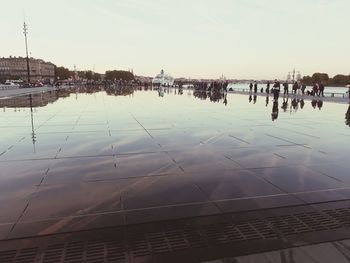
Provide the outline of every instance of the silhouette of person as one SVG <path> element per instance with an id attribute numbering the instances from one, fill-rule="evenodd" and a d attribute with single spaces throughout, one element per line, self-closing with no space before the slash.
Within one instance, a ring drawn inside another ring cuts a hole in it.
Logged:
<path id="1" fill-rule="evenodd" d="M 258 87 L 258 85 L 256 81 L 254 83 L 254 93 L 257 93 Z"/>
<path id="2" fill-rule="evenodd" d="M 250 92 L 252 92 L 253 84 L 251 82 L 249 85 Z"/>
<path id="3" fill-rule="evenodd" d="M 324 96 L 324 89 L 325 87 L 323 83 L 321 82 L 320 81 L 319 88 L 319 94 L 317 95 L 321 96 L 321 94 L 323 98 Z"/>
<path id="4" fill-rule="evenodd" d="M 266 105 L 265 106 L 267 107 L 269 103 L 269 96 L 267 94 L 266 99 Z"/>
<path id="5" fill-rule="evenodd" d="M 287 86 L 289 86 L 287 82 L 285 82 L 284 84 L 283 82 L 284 91 L 284 95 L 288 94 L 286 95 L 288 95 L 289 91 L 289 87 Z"/>
<path id="6" fill-rule="evenodd" d="M 249 95 L 249 104 L 252 100 L 252 95 Z"/>
<path id="7" fill-rule="evenodd" d="M 280 88 L 280 82 L 276 79 L 273 86 L 274 90 L 273 88 L 274 100 L 278 100 L 279 96 Z"/>
<path id="8" fill-rule="evenodd" d="M 268 93 L 269 95 L 270 89 L 270 82 L 269 81 L 267 82 L 266 93 Z"/>
<path id="9" fill-rule="evenodd" d="M 319 109 L 320 111 L 323 105 L 323 101 L 322 100 L 318 100 L 317 102 L 317 106 Z"/>
<path id="10" fill-rule="evenodd" d="M 318 83 L 314 83 L 312 93 L 313 91 L 312 96 L 314 96 L 318 95 L 319 86 Z"/>
<path id="11" fill-rule="evenodd" d="M 345 124 L 350 127 L 350 103 L 347 111 L 345 115 Z"/>
<path id="12" fill-rule="evenodd" d="M 278 100 L 274 100 L 272 110 L 271 116 L 273 122 L 275 120 L 278 118 L 278 110 L 279 112 L 278 107 Z"/>
<path id="13" fill-rule="evenodd" d="M 296 81 L 295 81 L 292 88 L 293 89 L 293 93 L 296 94 L 297 94 L 297 92 L 299 88 L 298 82 Z"/>
<path id="14" fill-rule="evenodd" d="M 306 86 L 303 82 L 301 86 L 302 95 L 306 94 L 305 93 Z"/>
<path id="15" fill-rule="evenodd" d="M 300 107 L 302 110 L 305 104 L 304 100 L 302 98 L 300 101 Z"/>
<path id="16" fill-rule="evenodd" d="M 257 95 L 254 95 L 253 100 L 254 105 L 255 104 L 257 100 Z"/>

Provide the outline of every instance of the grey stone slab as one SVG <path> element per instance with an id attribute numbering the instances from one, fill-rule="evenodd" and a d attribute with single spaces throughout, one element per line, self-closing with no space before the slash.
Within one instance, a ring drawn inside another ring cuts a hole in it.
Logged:
<path id="1" fill-rule="evenodd" d="M 65 157 L 88 156 L 94 156 L 113 155 L 114 153 L 113 149 L 113 145 L 115 141 L 111 136 L 109 136 L 107 131 L 104 133 L 74 133 L 70 134 L 67 141 L 62 146 L 57 156 L 59 158 Z"/>
<path id="2" fill-rule="evenodd" d="M 144 130 L 140 130 L 138 131 L 128 131 L 130 132 L 122 131 L 119 132 L 115 131 L 111 131 L 111 134 L 114 140 L 113 145 L 114 145 L 116 154 L 122 154 L 137 153 L 148 152 L 159 151 L 163 150 L 160 145 L 157 144 L 156 140 L 152 139 L 152 137 Z"/>
<path id="3" fill-rule="evenodd" d="M 51 219 L 36 220 L 32 221 L 27 221 L 19 222 L 8 235 L 7 238 L 14 238 L 36 236 L 42 236 L 63 233 L 97 229 L 101 229 L 113 227 L 122 226 L 125 224 L 123 212 L 118 211 L 111 213 L 102 213 L 90 215 L 74 216 Z M 1 225 L 0 230 L 1 232 Z"/>
<path id="4" fill-rule="evenodd" d="M 155 175 L 169 174 L 173 174 L 182 173 L 180 169 L 178 164 L 173 161 L 169 156 L 169 155 L 163 152 L 153 152 L 155 153 L 138 154 L 122 155 L 118 155 L 116 159 L 117 165 L 117 174 L 118 178 L 128 178 L 148 176 Z"/>
<path id="5" fill-rule="evenodd" d="M 308 255 L 309 258 L 313 260 L 313 262 L 318 262 L 322 263 L 335 262 L 344 263 L 349 262 L 350 258 L 349 251 L 345 252 L 342 248 L 332 243 L 326 243 L 317 245 L 309 246 L 305 246 L 300 248 L 304 253 Z"/>
<path id="6" fill-rule="evenodd" d="M 193 173 L 208 172 L 215 173 L 222 170 L 229 170 L 241 168 L 238 164 L 231 160 L 226 157 L 223 152 L 213 150 L 212 148 L 204 145 L 200 145 L 184 151 L 170 151 L 169 154 L 172 159 L 187 173 Z"/>
<path id="7" fill-rule="evenodd" d="M 0 240 L 5 239 L 8 235 L 13 225 L 14 224 L 0 224 Z"/>
<path id="8" fill-rule="evenodd" d="M 117 182 L 95 182 L 91 183 L 58 184 L 41 186 L 39 189 L 31 199 L 25 212 L 21 219 L 21 222 L 29 221 L 42 220 L 54 218 L 60 218 L 70 216 L 93 214 L 114 211 L 118 211 L 121 209 L 120 186 Z"/>
<path id="9" fill-rule="evenodd" d="M 210 215 L 219 214 L 220 210 L 216 206 L 211 203 L 203 203 L 201 204 L 193 204 L 173 206 L 152 208 L 146 209 L 138 209 L 127 211 L 125 211 L 126 224 L 134 224 L 167 220 L 174 220 L 178 219 L 198 217 Z"/>
<path id="10" fill-rule="evenodd" d="M 142 208 L 163 206 L 167 206 L 201 202 L 207 202 L 208 200 L 204 193 L 189 180 L 186 176 L 180 175 L 169 175 L 167 176 L 157 176 L 140 178 L 123 180 L 121 183 L 121 194 L 125 210 Z"/>
<path id="11" fill-rule="evenodd" d="M 336 190 L 326 190 L 310 192 L 300 193 L 295 193 L 294 196 L 299 199 L 303 200 L 305 202 L 310 204 L 324 202 L 330 202 L 335 201 L 346 200 L 350 198 L 350 196 L 347 197 L 344 193 L 344 189 L 337 190 L 339 189 L 334 189 Z M 350 190 L 349 188 L 349 192 L 350 194 Z"/>
<path id="12" fill-rule="evenodd" d="M 107 178 L 112 179 L 117 178 L 116 159 L 112 156 L 106 156 L 102 157 L 85 157 L 69 158 L 55 159 L 47 173 L 42 183 L 45 184 L 70 184 L 85 181 L 91 181 L 102 180 Z"/>
<path id="13" fill-rule="evenodd" d="M 309 166 L 309 168 L 315 171 L 317 171 L 324 174 L 337 179 L 340 180 L 348 185 L 350 185 L 350 167 L 346 167 L 346 163 L 343 163 L 333 162 L 329 163 L 320 162 L 315 165 Z"/>
<path id="14" fill-rule="evenodd" d="M 37 185 L 41 182 L 47 171 L 50 166 L 54 162 L 51 160 L 25 160 L 23 161 L 12 161 L 0 162 L 1 171 L 0 178 L 0 201 L 21 199 L 29 195 L 36 189 Z"/>
<path id="15" fill-rule="evenodd" d="M 213 172 L 204 171 L 200 173 L 194 173 L 190 175 L 191 179 L 204 191 L 211 200 L 233 199 L 236 198 L 249 197 L 269 195 L 280 194 L 281 192 L 279 189 L 262 179 L 256 176 L 250 170 L 237 169 L 235 170 L 220 170 Z"/>
<path id="16" fill-rule="evenodd" d="M 235 199 L 233 200 L 217 201 L 215 202 L 220 209 L 224 212 L 238 212 L 255 210 L 275 208 L 282 207 L 286 207 L 300 205 L 304 204 L 304 202 L 297 198 L 290 195 L 280 194 L 282 195 L 270 196 L 262 196 L 250 198 Z"/>
<path id="17" fill-rule="evenodd" d="M 313 190 L 324 190 L 329 189 L 340 188 L 344 187 L 344 184 L 336 180 L 319 173 L 314 172 L 301 166 L 295 166 L 289 166 L 272 168 L 256 169 L 254 171 L 256 175 L 264 178 L 271 183 L 283 190 L 290 193 L 310 191 Z"/>

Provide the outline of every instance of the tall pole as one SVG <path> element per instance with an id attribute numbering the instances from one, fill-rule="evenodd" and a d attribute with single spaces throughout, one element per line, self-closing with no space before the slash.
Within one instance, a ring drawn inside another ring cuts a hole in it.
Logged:
<path id="1" fill-rule="evenodd" d="M 28 52 L 27 41 L 28 27 L 26 23 L 24 22 L 23 30 L 24 30 L 23 32 L 25 36 L 25 40 L 26 54 L 27 70 L 27 76 L 28 84 L 30 84 L 30 72 L 29 61 Z"/>

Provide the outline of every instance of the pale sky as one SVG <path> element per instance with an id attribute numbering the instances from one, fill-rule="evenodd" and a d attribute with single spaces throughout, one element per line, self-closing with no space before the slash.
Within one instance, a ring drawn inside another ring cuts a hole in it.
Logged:
<path id="1" fill-rule="evenodd" d="M 350 75 L 350 15 L 350 0 L 175 0 L 4 0 L 0 0 L 1 11 L 0 18 L 0 56 L 25 56 L 23 29 L 24 16 L 29 27 L 29 50 L 33 57 L 42 59 L 73 69 L 74 65 L 80 70 L 92 70 L 102 73 L 109 69 L 133 69 L 136 75 L 153 76 L 163 69 L 174 77 L 207 78 L 218 78 L 222 74 L 228 78 L 283 79 L 295 67 L 303 76 L 318 72 L 325 72 L 332 76 L 338 73 Z"/>

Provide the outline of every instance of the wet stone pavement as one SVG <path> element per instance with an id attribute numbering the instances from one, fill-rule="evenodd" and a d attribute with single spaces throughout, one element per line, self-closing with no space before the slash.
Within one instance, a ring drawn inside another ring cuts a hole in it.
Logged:
<path id="1" fill-rule="evenodd" d="M 349 105 L 337 103 L 314 101 L 280 97 L 279 101 L 274 103 L 272 97 L 251 98 L 247 95 L 235 94 L 219 97 L 172 89 L 161 92 L 157 90 L 141 90 L 117 92 L 77 89 L 63 90 L 4 99 L 0 99 L 0 203 L 0 242 L 58 234 L 73 234 L 79 231 L 131 226 L 176 220 L 191 220 L 287 208 L 290 213 L 303 206 L 315 212 L 332 208 L 334 203 L 350 201 L 350 142 Z"/>

